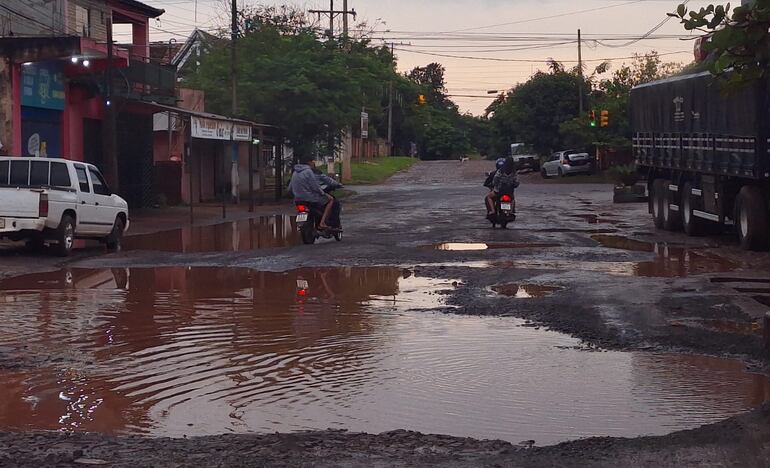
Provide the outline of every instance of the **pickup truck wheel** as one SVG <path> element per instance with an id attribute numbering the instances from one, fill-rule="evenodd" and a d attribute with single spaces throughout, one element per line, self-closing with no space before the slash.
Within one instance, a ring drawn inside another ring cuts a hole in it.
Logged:
<path id="1" fill-rule="evenodd" d="M 651 199 L 653 220 L 656 228 L 663 229 L 664 225 L 663 210 L 663 205 L 665 202 L 664 191 L 663 187 L 665 181 L 661 179 L 654 179 L 652 186 L 652 195 Z"/>
<path id="2" fill-rule="evenodd" d="M 69 255 L 74 245 L 75 233 L 74 221 L 72 217 L 66 214 L 62 219 L 56 233 L 56 240 L 58 243 L 56 250 L 57 255 L 64 257 Z"/>
<path id="3" fill-rule="evenodd" d="M 125 228 L 123 221 L 119 218 L 116 220 L 111 233 L 106 239 L 106 245 L 108 250 L 113 251 L 120 251 L 122 239 Z"/>
<path id="4" fill-rule="evenodd" d="M 768 246 L 768 235 L 770 232 L 770 224 L 768 220 L 767 204 L 760 189 L 756 187 L 747 186 L 742 188 L 736 200 L 735 209 L 735 221 L 739 239 L 742 248 L 746 250 L 765 250 Z"/>
<path id="5" fill-rule="evenodd" d="M 681 195 L 680 207 L 682 218 L 683 229 L 688 236 L 702 236 L 705 230 L 704 220 L 695 216 L 694 214 L 692 189 L 693 187 L 691 183 L 687 182 L 683 187 Z"/>

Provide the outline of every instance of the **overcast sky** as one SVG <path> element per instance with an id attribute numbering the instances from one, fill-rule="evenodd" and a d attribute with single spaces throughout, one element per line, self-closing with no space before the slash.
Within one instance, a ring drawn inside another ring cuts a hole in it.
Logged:
<path id="1" fill-rule="evenodd" d="M 537 0 L 349 0 L 349 6 L 357 11 L 359 21 L 364 20 L 376 28 L 375 38 L 403 44 L 396 46 L 399 68 L 403 71 L 435 61 L 445 64 L 449 91 L 462 110 L 481 114 L 492 99 L 486 98 L 488 90 L 504 90 L 524 80 L 539 69 L 545 69 L 544 61 L 551 57 L 564 62 L 577 60 L 577 29 L 581 29 L 584 37 L 583 56 L 588 68 L 602 58 L 618 58 L 612 62 L 616 66 L 624 61 L 619 58 L 656 49 L 668 61 L 690 62 L 692 55 L 692 42 L 670 37 L 643 40 L 626 45 L 632 39 L 643 36 L 666 19 L 666 13 L 675 10 L 680 1 L 660 0 Z M 166 10 L 159 23 L 152 22 L 151 36 L 153 40 L 183 39 L 196 24 L 203 30 L 222 24 L 223 0 L 197 0 L 197 23 L 195 17 L 195 0 L 144 0 L 149 4 Z M 673 18 L 653 33 L 654 37 L 686 34 L 680 24 Z M 312 0 L 305 2 L 288 2 L 306 8 L 329 8 L 329 0 Z M 707 5 L 707 1 L 690 0 L 689 7 L 696 8 Z M 342 9 L 342 0 L 335 0 L 335 8 Z M 494 61 L 479 58 L 503 59 Z"/>

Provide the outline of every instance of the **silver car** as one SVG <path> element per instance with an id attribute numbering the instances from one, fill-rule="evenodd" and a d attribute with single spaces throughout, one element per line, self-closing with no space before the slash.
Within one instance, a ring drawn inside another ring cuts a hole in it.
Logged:
<path id="1" fill-rule="evenodd" d="M 563 177 L 568 175 L 581 173 L 588 174 L 592 173 L 593 169 L 592 161 L 589 154 L 572 150 L 554 152 L 542 166 L 541 171 L 542 178 L 547 178 L 556 176 Z"/>

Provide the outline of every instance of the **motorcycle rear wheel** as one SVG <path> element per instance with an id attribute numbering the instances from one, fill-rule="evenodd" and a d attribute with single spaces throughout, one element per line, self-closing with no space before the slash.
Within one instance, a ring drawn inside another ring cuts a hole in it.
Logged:
<path id="1" fill-rule="evenodd" d="M 304 244 L 309 245 L 314 244 L 317 238 L 316 231 L 312 224 L 309 223 L 302 227 L 301 234 L 302 240 Z"/>

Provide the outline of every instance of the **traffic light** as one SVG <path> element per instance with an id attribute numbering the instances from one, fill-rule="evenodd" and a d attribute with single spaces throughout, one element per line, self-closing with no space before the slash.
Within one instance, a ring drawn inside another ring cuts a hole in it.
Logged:
<path id="1" fill-rule="evenodd" d="M 601 112 L 600 125 L 602 127 L 608 127 L 609 125 L 609 111 L 607 110 L 602 110 Z"/>
<path id="2" fill-rule="evenodd" d="M 595 128 L 597 125 L 596 112 L 593 110 L 592 109 L 589 113 L 589 125 L 591 128 Z"/>
<path id="3" fill-rule="evenodd" d="M 427 103 L 427 99 L 425 95 L 420 94 L 418 97 L 418 104 L 421 105 L 426 105 Z"/>

